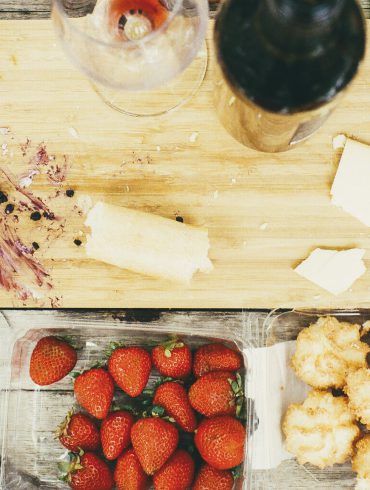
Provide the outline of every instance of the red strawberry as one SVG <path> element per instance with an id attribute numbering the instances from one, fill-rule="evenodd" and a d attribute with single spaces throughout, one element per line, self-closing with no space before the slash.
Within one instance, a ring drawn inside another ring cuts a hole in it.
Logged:
<path id="1" fill-rule="evenodd" d="M 102 368 L 92 368 L 77 377 L 74 384 L 74 390 L 76 398 L 80 405 L 84 408 L 93 416 L 98 419 L 103 419 L 107 417 L 114 393 L 114 383 L 109 373 Z"/>
<path id="2" fill-rule="evenodd" d="M 243 461 L 244 455 L 244 448 L 246 433 L 244 426 L 237 420 L 230 416 L 219 416 L 209 419 L 203 420 L 199 426 L 194 440 L 200 454 L 205 461 L 214 468 L 223 470 L 232 468 L 239 465 Z"/>
<path id="3" fill-rule="evenodd" d="M 151 358 L 149 353 L 141 347 L 119 347 L 112 352 L 108 362 L 108 369 L 114 380 L 122 390 L 132 397 L 136 397 L 140 395 L 144 389 L 149 379 L 151 368 Z"/>
<path id="4" fill-rule="evenodd" d="M 231 371 L 233 372 L 239 370 L 243 364 L 241 355 L 237 352 L 220 343 L 214 343 L 212 344 L 208 344 L 201 347 L 196 351 L 194 358 L 193 371 L 196 377 L 199 377 L 208 372 L 215 371 Z"/>
<path id="5" fill-rule="evenodd" d="M 43 386 L 52 384 L 62 379 L 75 367 L 77 360 L 77 354 L 74 348 L 64 341 L 56 337 L 51 336 L 40 339 L 32 352 L 30 363 L 30 376 L 34 383 Z"/>
<path id="6" fill-rule="evenodd" d="M 87 452 L 81 456 L 76 456 L 74 460 L 71 464 L 67 481 L 72 489 L 77 490 L 112 490 L 114 485 L 113 477 L 111 471 L 106 463 L 93 453 Z"/>
<path id="7" fill-rule="evenodd" d="M 223 371 L 213 371 L 215 372 L 206 373 L 191 386 L 189 392 L 189 400 L 192 407 L 204 416 L 209 417 L 220 415 L 235 415 L 243 400 L 243 394 L 240 376 L 238 378 L 240 383 L 236 381 L 237 377 L 234 373 Z"/>
<path id="8" fill-rule="evenodd" d="M 149 486 L 149 479 L 143 470 L 139 461 L 133 449 L 130 449 L 119 457 L 115 470 L 114 477 L 118 490 L 146 490 Z"/>
<path id="9" fill-rule="evenodd" d="M 171 423 L 159 418 L 145 418 L 136 422 L 132 428 L 131 433 L 131 440 L 136 454 L 144 470 L 147 474 L 152 475 L 161 468 L 177 448 L 179 437 L 176 427 Z"/>
<path id="10" fill-rule="evenodd" d="M 106 459 L 111 460 L 117 459 L 123 451 L 125 449 L 129 446 L 131 441 L 130 439 L 131 429 L 134 423 L 134 417 L 129 412 L 123 411 L 119 411 L 109 414 L 108 416 L 102 423 L 100 433 L 103 452 Z"/>
<path id="11" fill-rule="evenodd" d="M 191 374 L 192 364 L 192 355 L 188 346 L 182 342 L 172 338 L 171 340 L 161 345 L 154 347 L 152 351 L 152 360 L 155 367 L 161 375 L 179 379 L 184 379 Z"/>
<path id="12" fill-rule="evenodd" d="M 174 381 L 175 382 L 168 382 L 164 383 L 157 388 L 153 401 L 154 405 L 159 405 L 163 407 L 168 415 L 173 418 L 180 427 L 186 432 L 194 432 L 197 426 L 197 423 L 194 411 L 190 405 L 188 395 L 184 387 L 180 384 Z"/>
<path id="13" fill-rule="evenodd" d="M 234 485 L 234 479 L 232 474 L 230 471 L 222 470 L 218 470 L 206 464 L 200 469 L 193 485 L 192 490 L 232 490 Z"/>
<path id="14" fill-rule="evenodd" d="M 189 488 L 194 478 L 194 462 L 191 456 L 186 451 L 178 449 L 171 457 L 154 475 L 153 480 L 155 490 L 185 490 Z"/>
<path id="15" fill-rule="evenodd" d="M 85 451 L 96 451 L 100 446 L 100 438 L 99 431 L 91 418 L 85 414 L 79 413 L 74 413 L 72 409 L 67 415 L 64 421 L 58 428 L 56 432 L 56 435 L 62 445 L 71 451 L 77 452 L 81 449 Z"/>

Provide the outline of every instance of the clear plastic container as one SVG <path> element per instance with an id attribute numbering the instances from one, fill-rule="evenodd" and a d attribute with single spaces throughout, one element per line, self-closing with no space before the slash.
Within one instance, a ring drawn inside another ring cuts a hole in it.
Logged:
<path id="1" fill-rule="evenodd" d="M 111 312 L 57 311 L 14 311 L 4 311 L 0 319 L 0 360 L 8 358 L 9 362 L 1 366 L 0 386 L 9 388 L 2 392 L 1 406 L 2 456 L 0 487 L 7 490 L 59 489 L 67 488 L 66 484 L 58 481 L 57 462 L 66 455 L 58 442 L 53 439 L 53 432 L 74 402 L 72 383 L 68 377 L 52 386 L 44 388 L 36 387 L 29 378 L 28 371 L 30 354 L 38 339 L 49 334 L 70 335 L 82 348 L 76 369 L 83 369 L 102 357 L 102 353 L 111 341 L 124 341 L 127 345 L 134 344 L 147 345 L 176 334 L 194 347 L 213 340 L 220 340 L 238 347 L 243 352 L 246 371 L 246 386 L 251 382 L 261 390 L 266 390 L 262 372 L 263 366 L 252 364 L 251 350 L 295 339 L 300 331 L 325 314 L 333 315 L 339 319 L 361 324 L 370 319 L 370 311 L 303 312 L 297 311 L 250 312 L 219 312 L 215 311 L 167 312 L 149 322 L 136 321 L 128 315 Z M 293 458 L 282 462 L 277 468 L 263 471 L 253 471 L 251 455 L 256 448 L 256 433 L 259 423 L 259 417 L 268 415 L 270 407 L 265 407 L 263 413 L 255 413 L 254 403 L 251 394 L 246 391 L 248 436 L 242 479 L 237 486 L 237 490 L 279 490 L 312 488 L 319 489 L 354 488 L 355 478 L 349 463 L 324 470 L 320 470 L 308 465 L 300 466 Z M 261 447 L 268 458 L 271 449 L 267 438 Z M 150 380 L 151 385 L 156 380 L 154 375 Z"/>
<path id="2" fill-rule="evenodd" d="M 267 471 L 259 472 L 253 471 L 252 488 L 291 489 L 303 489 L 307 488 L 324 489 L 346 489 L 355 487 L 355 475 L 351 470 L 351 462 L 323 470 L 307 464 L 303 466 L 298 464 L 296 460 L 293 458 L 282 462 L 277 468 Z M 296 339 L 302 329 L 317 321 L 320 316 L 328 315 L 334 316 L 340 321 L 345 321 L 361 325 L 370 319 L 370 311 L 361 310 L 321 311 L 297 311 L 272 311 L 263 321 L 262 327 L 259 331 L 260 335 L 255 335 L 252 343 L 254 347 L 272 346 L 278 343 Z M 258 376 L 253 365 L 249 362 L 248 375 L 254 378 Z M 266 439 L 264 449 L 267 455 L 270 448 Z"/>
<path id="3" fill-rule="evenodd" d="M 175 333 L 194 348 L 215 339 L 236 346 L 242 351 L 246 346 L 246 336 L 242 313 L 179 312 L 163 313 L 159 318 L 149 322 L 138 322 L 123 318 L 119 314 L 102 312 L 34 311 L 9 310 L 2 313 L 0 324 L 0 333 L 2 341 L 2 350 L 0 359 L 9 358 L 9 369 L 2 365 L 1 387 L 7 387 L 2 396 L 2 451 L 0 487 L 7 490 L 60 489 L 69 487 L 65 483 L 58 481 L 57 463 L 66 456 L 67 451 L 53 437 L 53 433 L 74 403 L 73 384 L 69 376 L 49 387 L 36 387 L 29 378 L 29 362 L 31 353 L 37 341 L 46 335 L 58 335 L 69 336 L 81 349 L 78 355 L 79 359 L 75 370 L 81 370 L 104 358 L 104 354 L 111 341 L 122 341 L 127 345 L 148 345 L 166 339 Z M 248 457 L 244 463 L 245 475 L 248 475 Z M 243 488 L 249 488 L 248 476 L 244 479 Z M 154 373 L 148 384 L 153 385 L 156 380 Z M 124 399 L 125 395 L 121 392 L 119 398 Z M 248 446 L 247 454 L 253 449 Z"/>

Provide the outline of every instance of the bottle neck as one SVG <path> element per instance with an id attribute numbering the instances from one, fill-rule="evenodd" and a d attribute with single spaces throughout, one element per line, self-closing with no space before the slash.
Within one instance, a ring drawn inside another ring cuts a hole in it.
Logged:
<path id="1" fill-rule="evenodd" d="M 342 12 L 346 0 L 262 0 L 260 3 L 260 25 L 261 33 L 274 49 L 281 50 L 285 53 L 300 54 L 315 51 L 319 45 L 328 41 L 338 18 Z"/>

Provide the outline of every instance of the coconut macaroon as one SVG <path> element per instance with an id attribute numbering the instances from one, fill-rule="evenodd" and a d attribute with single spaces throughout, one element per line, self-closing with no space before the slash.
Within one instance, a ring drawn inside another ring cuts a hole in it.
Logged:
<path id="1" fill-rule="evenodd" d="M 358 441 L 356 445 L 356 451 L 354 456 L 352 460 L 352 468 L 355 473 L 357 473 L 357 482 L 356 489 L 360 490 L 370 489 L 370 435 L 367 435 Z"/>
<path id="2" fill-rule="evenodd" d="M 313 390 L 302 404 L 293 404 L 289 406 L 283 421 L 283 431 L 286 438 L 285 448 L 295 456 L 300 464 L 309 463 L 322 469 L 337 464 L 345 463 L 352 455 L 354 441 L 359 437 L 360 431 L 356 423 L 355 418 L 348 406 L 348 400 L 344 397 L 335 397 L 329 392 Z"/>
<path id="3" fill-rule="evenodd" d="M 370 429 L 370 369 L 363 368 L 348 374 L 344 390 L 348 397 L 350 408 L 359 421 Z"/>
<path id="4" fill-rule="evenodd" d="M 368 345 L 360 340 L 362 326 L 345 322 L 339 322 L 335 317 L 320 317 L 317 322 L 302 330 L 298 336 L 295 353 L 291 360 L 291 366 L 299 378 L 316 389 L 343 388 L 345 384 L 347 374 L 352 371 L 366 366 L 366 356 L 370 349 Z"/>

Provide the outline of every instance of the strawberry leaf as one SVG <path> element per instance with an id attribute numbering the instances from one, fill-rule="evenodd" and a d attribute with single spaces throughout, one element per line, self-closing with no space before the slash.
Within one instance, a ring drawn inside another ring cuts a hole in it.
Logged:
<path id="1" fill-rule="evenodd" d="M 151 415 L 155 417 L 160 417 L 164 415 L 165 414 L 165 410 L 162 406 L 156 405 L 152 407 L 151 411 Z"/>
<path id="2" fill-rule="evenodd" d="M 243 473 L 242 469 L 242 465 L 240 465 L 231 469 L 231 472 L 235 480 L 241 477 Z"/>

